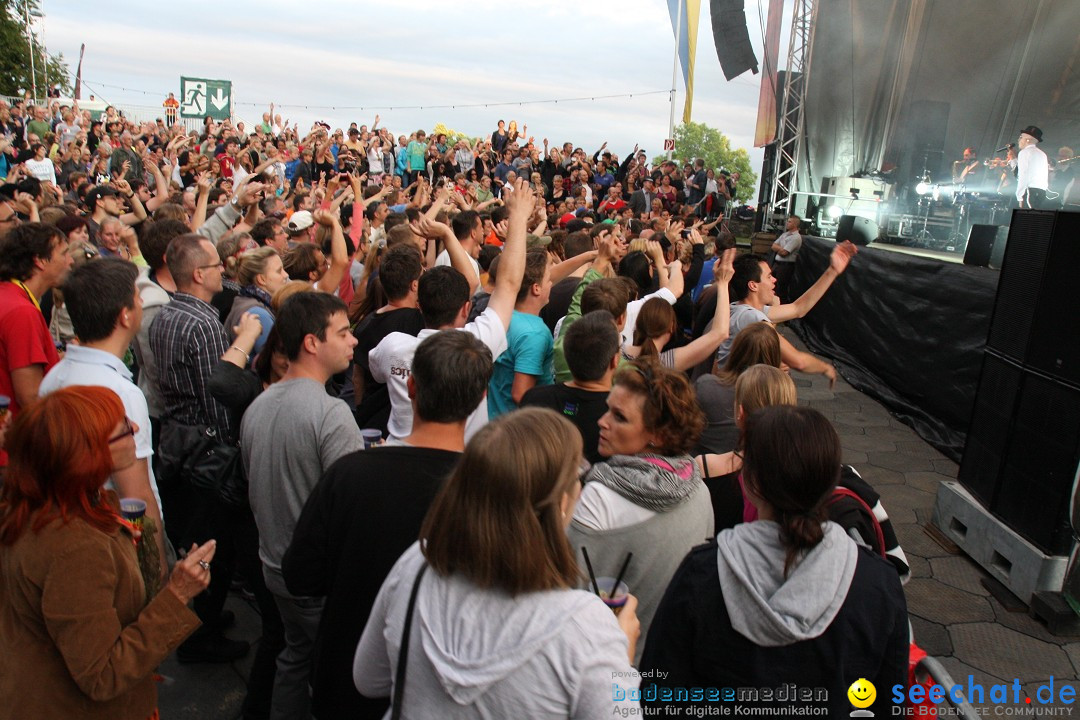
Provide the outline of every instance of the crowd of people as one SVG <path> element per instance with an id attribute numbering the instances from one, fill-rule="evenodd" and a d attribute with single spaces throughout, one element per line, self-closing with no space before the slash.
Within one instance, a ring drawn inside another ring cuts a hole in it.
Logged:
<path id="1" fill-rule="evenodd" d="M 908 635 L 902 586 L 909 570 L 877 495 L 841 458 L 835 432 L 820 413 L 797 407 L 791 369 L 837 378 L 831 364 L 794 347 L 773 325 L 808 314 L 857 255 L 851 243 L 838 244 L 824 273 L 798 296 L 778 295 L 770 262 L 738 251 L 725 222 L 737 179 L 696 161 L 651 166 L 642 150 L 619 156 L 536 140 L 511 120 L 475 142 L 420 131 L 396 136 L 378 123 L 335 129 L 318 122 L 305 134 L 270 110 L 254 128 L 208 118 L 200 132 L 169 122 L 133 124 L 111 108 L 101 116 L 57 104 L 0 106 L 0 394 L 9 397 L 0 505 L 0 694 L 12 700 L 0 716 L 154 717 L 153 670 L 172 650 L 181 662 L 229 662 L 250 653 L 249 643 L 229 638 L 228 593 L 239 586 L 258 603 L 263 631 L 249 675 L 244 718 L 388 717 L 388 706 L 409 716 L 591 718 L 677 696 L 679 688 L 799 685 L 827 688 L 829 714 L 847 713 L 846 687 L 860 676 L 883 688 L 906 682 Z M 792 266 L 800 245 L 788 236 L 775 246 L 781 263 Z M 595 576 L 623 579 L 630 593 L 616 600 Z M 623 678 L 630 697 L 613 694 L 612 677 Z"/>

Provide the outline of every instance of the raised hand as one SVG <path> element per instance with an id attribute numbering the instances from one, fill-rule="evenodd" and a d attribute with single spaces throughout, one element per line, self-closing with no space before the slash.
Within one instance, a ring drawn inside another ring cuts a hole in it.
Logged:
<path id="1" fill-rule="evenodd" d="M 646 254 L 651 257 L 655 265 L 659 266 L 664 261 L 663 251 L 662 247 L 658 241 L 652 240 L 648 240 L 646 243 Z"/>
<path id="2" fill-rule="evenodd" d="M 316 223 L 328 227 L 332 227 L 339 222 L 336 214 L 328 210 L 321 209 L 313 211 L 313 218 Z"/>
<path id="3" fill-rule="evenodd" d="M 597 235 L 596 240 L 598 259 L 605 259 L 609 261 L 616 257 L 617 253 L 617 240 L 613 233 L 604 229 Z"/>
<path id="4" fill-rule="evenodd" d="M 246 182 L 237 194 L 237 202 L 242 206 L 249 206 L 258 202 L 258 194 L 266 189 L 267 185 L 261 182 Z"/>
<path id="5" fill-rule="evenodd" d="M 527 181 L 522 178 L 518 178 L 514 184 L 513 192 L 509 193 L 509 196 L 504 198 L 507 207 L 511 214 L 523 214 L 527 216 L 532 214 L 534 208 L 535 194 L 532 188 Z"/>
<path id="6" fill-rule="evenodd" d="M 733 262 L 737 253 L 735 247 L 724 251 L 714 264 L 714 277 L 718 283 L 728 284 L 732 278 L 734 274 Z"/>
<path id="7" fill-rule="evenodd" d="M 858 248 L 849 241 L 844 241 L 843 243 L 837 244 L 831 254 L 830 261 L 830 268 L 838 274 L 842 274 L 847 268 L 851 260 L 858 253 Z"/>
<path id="8" fill-rule="evenodd" d="M 448 226 L 431 219 L 425 216 L 421 216 L 417 219 L 409 224 L 416 234 L 427 239 L 432 239 L 444 235 Z"/>

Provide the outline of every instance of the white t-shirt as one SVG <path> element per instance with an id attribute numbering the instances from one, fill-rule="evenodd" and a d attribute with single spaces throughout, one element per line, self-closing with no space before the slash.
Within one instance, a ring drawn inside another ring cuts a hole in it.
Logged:
<path id="1" fill-rule="evenodd" d="M 642 306 L 650 299 L 657 297 L 662 298 L 670 304 L 674 305 L 677 299 L 673 293 L 667 288 L 661 288 L 655 292 L 645 296 L 642 298 L 628 303 L 626 311 L 626 318 L 622 333 L 622 347 L 627 348 L 633 346 L 633 334 L 637 316 Z"/>
<path id="2" fill-rule="evenodd" d="M 53 161 L 47 158 L 39 162 L 32 158 L 25 161 L 24 164 L 28 172 L 34 177 L 43 183 L 47 182 L 56 185 L 55 167 Z"/>
<path id="3" fill-rule="evenodd" d="M 453 266 L 447 250 L 443 250 L 437 257 L 435 262 L 435 266 Z M 480 281 L 481 273 L 478 261 L 470 256 L 470 261 L 476 274 L 477 286 L 471 289 L 475 293 L 480 287 Z"/>
<path id="4" fill-rule="evenodd" d="M 367 157 L 369 165 L 369 174 L 374 175 L 382 174 L 384 171 L 382 146 L 378 144 L 374 144 L 367 150 Z"/>
<path id="5" fill-rule="evenodd" d="M 376 381 L 387 385 L 392 407 L 388 425 L 389 438 L 400 440 L 412 432 L 413 416 L 411 402 L 408 396 L 407 382 L 416 348 L 425 338 L 439 331 L 432 329 L 424 329 L 416 336 L 398 332 L 389 333 L 369 354 L 369 370 Z M 507 349 L 506 329 L 494 309 L 488 308 L 474 321 L 459 329 L 474 335 L 490 349 L 494 361 Z M 487 403 L 484 397 L 466 421 L 465 438 L 466 442 L 482 427 L 488 423 Z"/>
<path id="6" fill-rule="evenodd" d="M 597 530 L 607 530 L 631 526 L 645 521 L 657 514 L 653 511 L 640 506 L 599 482 L 588 482 L 581 492 L 574 513 L 574 519 L 586 527 Z"/>
<path id="7" fill-rule="evenodd" d="M 44 396 L 56 390 L 74 385 L 85 385 L 105 387 L 115 392 L 121 400 L 128 418 L 139 427 L 134 436 L 136 445 L 136 459 L 146 460 L 149 483 L 163 517 L 164 513 L 151 461 L 152 454 L 151 425 L 146 399 L 142 392 L 132 381 L 132 375 L 120 359 L 104 350 L 69 344 L 64 358 L 46 374 L 39 387 L 39 396 Z M 115 488 L 110 477 L 108 486 Z"/>

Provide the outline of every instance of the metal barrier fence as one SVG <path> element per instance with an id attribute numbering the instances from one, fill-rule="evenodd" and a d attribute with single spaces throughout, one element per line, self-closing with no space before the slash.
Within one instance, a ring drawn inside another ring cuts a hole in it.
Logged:
<path id="1" fill-rule="evenodd" d="M 93 106 L 87 108 L 97 111 L 104 110 L 108 105 L 117 109 L 125 119 L 138 123 L 150 121 L 155 121 L 159 118 L 164 119 L 165 115 L 164 107 L 159 106 L 106 103 L 97 100 L 93 101 L 83 100 L 79 102 L 84 106 Z M 182 118 L 178 117 L 176 121 L 188 130 L 195 130 L 202 131 L 204 121 L 200 118 Z M 15 102 L 25 99 L 17 96 L 0 96 L 10 106 Z M 48 105 L 57 100 L 63 104 L 71 104 L 71 98 L 48 98 Z"/>

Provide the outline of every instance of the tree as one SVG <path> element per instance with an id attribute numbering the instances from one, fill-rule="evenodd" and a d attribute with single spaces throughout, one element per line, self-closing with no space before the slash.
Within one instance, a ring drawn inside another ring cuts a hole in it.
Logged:
<path id="1" fill-rule="evenodd" d="M 675 146 L 674 159 L 682 164 L 690 163 L 699 158 L 704 159 L 706 169 L 720 170 L 725 168 L 729 173 L 740 172 L 740 177 L 737 184 L 738 195 L 744 202 L 753 198 L 758 176 L 752 170 L 748 153 L 744 148 L 732 149 L 728 137 L 716 129 L 702 123 L 690 122 L 678 126 L 674 131 Z M 657 165 L 666 161 L 667 155 L 658 155 L 653 160 L 653 164 Z"/>
<path id="2" fill-rule="evenodd" d="M 465 133 L 449 128 L 443 123 L 439 121 L 435 126 L 431 133 L 432 137 L 442 134 L 447 135 L 447 143 L 450 147 L 460 140 L 465 140 L 469 142 L 470 146 L 475 142 L 475 139 L 471 138 Z"/>
<path id="3" fill-rule="evenodd" d="M 32 30 L 34 57 L 34 73 L 31 77 L 30 44 L 27 35 L 26 15 L 39 10 L 39 0 L 0 0 L 0 95 L 20 95 L 31 90 L 36 80 L 38 98 L 45 98 L 48 88 L 58 85 L 65 94 L 71 91 L 70 73 L 62 53 L 46 57 L 39 33 Z"/>

